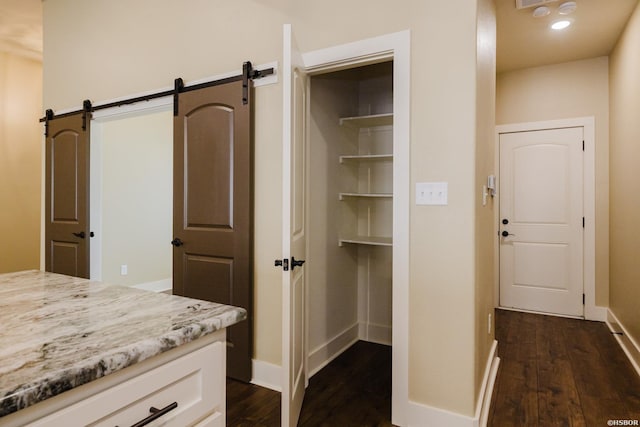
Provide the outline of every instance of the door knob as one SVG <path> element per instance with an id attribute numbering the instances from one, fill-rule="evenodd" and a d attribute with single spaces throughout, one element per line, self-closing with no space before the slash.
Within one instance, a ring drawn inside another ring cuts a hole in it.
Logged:
<path id="1" fill-rule="evenodd" d="M 183 245 L 183 243 L 180 238 L 174 238 L 171 242 L 172 245 L 176 247 L 179 247 Z"/>
<path id="2" fill-rule="evenodd" d="M 503 231 L 502 231 L 501 235 L 504 237 L 511 236 L 515 236 L 515 234 L 512 234 L 505 230 Z"/>
<path id="3" fill-rule="evenodd" d="M 291 260 L 291 267 L 292 271 L 295 267 L 301 267 L 305 262 L 305 260 L 296 260 L 292 255 Z"/>
<path id="4" fill-rule="evenodd" d="M 84 239 L 86 236 L 85 232 L 83 231 L 82 231 L 78 233 L 72 233 L 74 236 Z"/>
<path id="5" fill-rule="evenodd" d="M 509 222 L 509 220 L 505 218 L 506 219 L 502 219 L 502 224 L 507 225 Z"/>

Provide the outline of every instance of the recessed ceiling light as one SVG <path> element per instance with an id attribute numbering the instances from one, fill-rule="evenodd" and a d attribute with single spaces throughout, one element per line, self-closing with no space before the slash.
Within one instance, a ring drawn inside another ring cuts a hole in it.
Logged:
<path id="1" fill-rule="evenodd" d="M 537 18 L 540 17 L 548 16 L 551 12 L 550 8 L 546 6 L 541 6 L 534 9 L 533 14 L 533 16 Z"/>
<path id="2" fill-rule="evenodd" d="M 552 24 L 551 27 L 554 30 L 561 30 L 566 28 L 570 26 L 571 24 L 572 23 L 568 20 L 559 20 L 561 21 L 557 21 Z"/>
<path id="3" fill-rule="evenodd" d="M 577 9 L 577 5 L 575 1 L 569 1 L 562 3 L 558 8 L 558 13 L 561 15 L 567 15 L 573 13 Z"/>

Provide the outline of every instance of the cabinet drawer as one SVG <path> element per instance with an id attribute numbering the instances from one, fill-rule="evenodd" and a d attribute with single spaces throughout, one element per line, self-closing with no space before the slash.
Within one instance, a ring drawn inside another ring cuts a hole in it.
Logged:
<path id="1" fill-rule="evenodd" d="M 225 423 L 225 415 L 219 412 L 216 412 L 200 422 L 193 427 L 224 427 Z"/>
<path id="2" fill-rule="evenodd" d="M 151 415 L 150 407 L 161 409 L 176 402 L 178 406 L 148 425 L 153 427 L 162 426 L 182 427 L 193 425 L 204 418 L 213 420 L 220 419 L 224 425 L 225 403 L 225 347 L 223 342 L 216 342 L 117 385 L 37 421 L 31 425 L 35 427 L 58 427 L 81 426 L 104 427 L 128 427 Z"/>

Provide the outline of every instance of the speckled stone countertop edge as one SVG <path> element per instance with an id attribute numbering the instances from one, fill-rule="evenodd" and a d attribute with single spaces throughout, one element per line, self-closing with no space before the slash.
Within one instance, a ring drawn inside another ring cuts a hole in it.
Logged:
<path id="1" fill-rule="evenodd" d="M 246 310 L 236 307 L 175 296 L 157 294 L 153 292 L 118 286 L 104 287 L 109 291 L 118 288 L 115 292 L 119 295 L 132 295 L 160 303 L 156 305 L 161 321 L 167 322 L 168 314 L 161 311 L 167 306 L 181 311 L 169 328 L 154 336 L 142 336 L 96 355 L 80 359 L 69 366 L 48 369 L 47 361 L 42 361 L 44 367 L 40 368 L 40 375 L 36 378 L 32 375 L 21 382 L 16 376 L 15 387 L 3 388 L 2 376 L 10 376 L 2 371 L 2 353 L 0 353 L 0 418 L 87 383 L 143 361 L 232 325 L 247 318 Z M 64 276 L 36 271 L 23 272 L 22 278 L 28 277 L 47 282 L 50 277 L 59 286 L 63 286 Z M 14 282 L 22 277 L 19 272 L 9 275 L 0 275 L 0 299 L 3 295 L 3 277 L 10 276 Z M 78 283 L 86 287 L 99 283 L 83 279 L 69 278 L 76 288 Z M 151 313 L 146 320 L 152 323 L 155 319 Z M 0 320 L 4 320 L 1 313 L 3 301 L 0 301 Z M 21 300 L 28 300 L 28 296 L 21 295 Z M 102 303 L 105 298 L 93 298 Z M 146 331 L 141 327 L 141 335 Z M 85 333 L 76 339 L 84 338 Z M 41 290 L 47 288 L 35 286 Z M 83 354 L 79 350 L 79 358 Z M 126 318 L 122 323 L 126 325 Z M 88 301 L 92 299 L 89 294 Z"/>

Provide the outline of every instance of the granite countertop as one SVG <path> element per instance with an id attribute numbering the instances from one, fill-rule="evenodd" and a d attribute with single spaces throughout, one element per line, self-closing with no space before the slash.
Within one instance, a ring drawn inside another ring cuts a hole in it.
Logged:
<path id="1" fill-rule="evenodd" d="M 26 271 L 0 275 L 0 417 L 7 415 L 73 388 L 109 374 L 246 319 L 247 313 L 242 308 L 119 286 L 115 286 L 73 277 L 38 271 Z"/>

